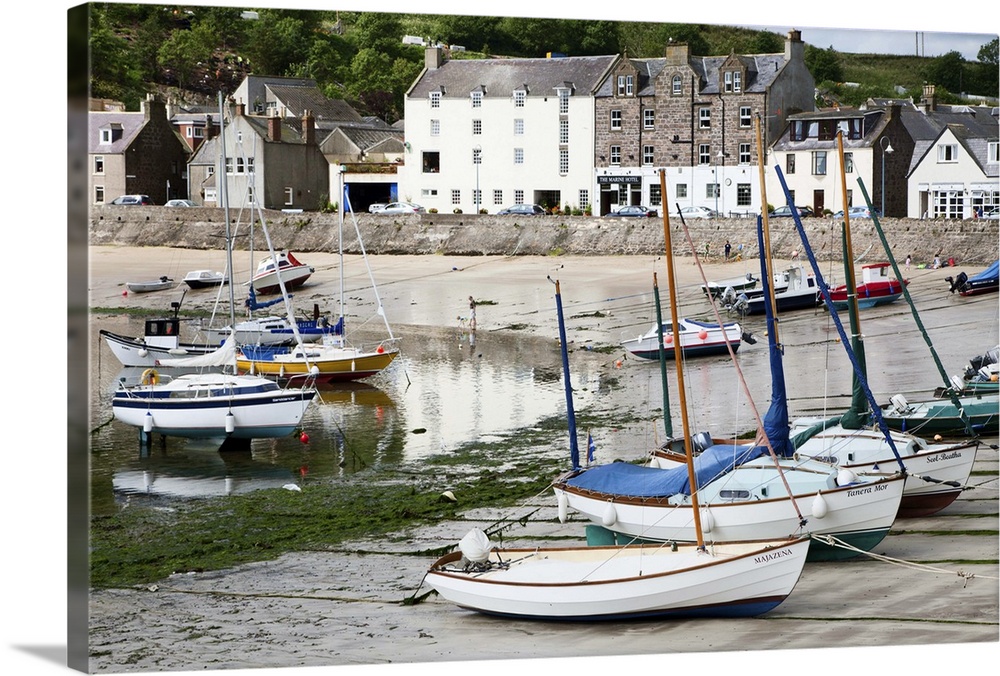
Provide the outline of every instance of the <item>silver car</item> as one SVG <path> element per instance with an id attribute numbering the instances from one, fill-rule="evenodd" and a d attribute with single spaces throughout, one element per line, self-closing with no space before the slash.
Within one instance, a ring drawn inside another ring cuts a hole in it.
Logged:
<path id="1" fill-rule="evenodd" d="M 375 213 L 386 214 L 419 213 L 425 213 L 425 208 L 417 204 L 405 202 L 395 202 L 387 205 L 381 210 Z"/>

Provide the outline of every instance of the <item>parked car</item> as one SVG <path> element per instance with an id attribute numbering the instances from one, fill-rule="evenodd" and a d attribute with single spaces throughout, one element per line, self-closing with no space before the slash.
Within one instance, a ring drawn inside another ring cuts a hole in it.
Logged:
<path id="1" fill-rule="evenodd" d="M 787 217 L 791 217 L 792 213 L 790 207 L 785 205 L 775 209 L 769 213 L 769 218 Z M 804 206 L 799 206 L 797 207 L 800 218 L 809 217 L 813 215 L 812 207 Z"/>
<path id="2" fill-rule="evenodd" d="M 681 216 L 685 219 L 696 218 L 716 218 L 720 217 L 719 212 L 704 206 L 689 206 L 681 209 L 680 212 Z"/>
<path id="3" fill-rule="evenodd" d="M 169 207 L 194 207 L 198 206 L 192 201 L 187 199 L 173 199 L 167 201 L 164 206 Z"/>
<path id="4" fill-rule="evenodd" d="M 848 209 L 848 216 L 852 219 L 871 219 L 873 213 L 881 218 L 881 214 L 877 208 L 873 210 L 868 208 L 867 206 L 853 206 Z M 841 219 L 845 216 L 843 210 L 840 210 L 832 215 L 834 219 Z"/>
<path id="5" fill-rule="evenodd" d="M 378 213 L 383 211 L 388 204 L 382 203 L 375 203 L 370 205 L 369 205 L 368 209 L 369 213 Z"/>
<path id="6" fill-rule="evenodd" d="M 543 215 L 546 213 L 544 208 L 536 204 L 516 204 L 509 207 L 502 209 L 497 212 L 498 215 Z"/>
<path id="7" fill-rule="evenodd" d="M 425 213 L 425 208 L 417 204 L 405 202 L 395 202 L 387 204 L 384 208 L 377 212 L 381 214 L 419 213 Z"/>
<path id="8" fill-rule="evenodd" d="M 1000 208 L 994 208 L 991 210 L 986 212 L 983 216 L 983 218 L 988 219 L 995 220 L 1000 219 Z"/>
<path id="9" fill-rule="evenodd" d="M 123 195 L 113 200 L 110 204 L 115 205 L 153 205 L 153 202 L 148 195 L 136 194 L 138 195 Z"/>
<path id="10" fill-rule="evenodd" d="M 606 215 L 606 217 L 657 217 L 657 210 L 653 210 L 641 205 L 627 205 L 621 207 L 617 210 Z"/>

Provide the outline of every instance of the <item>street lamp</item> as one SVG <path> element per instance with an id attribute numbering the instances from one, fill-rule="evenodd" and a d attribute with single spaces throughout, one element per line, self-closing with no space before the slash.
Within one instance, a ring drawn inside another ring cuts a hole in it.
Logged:
<path id="1" fill-rule="evenodd" d="M 726 154 L 720 150 L 716 156 L 717 160 L 714 173 L 715 189 L 715 211 L 717 215 L 719 212 L 719 195 L 721 191 L 721 184 L 718 178 L 719 165 L 724 163 Z"/>
<path id="2" fill-rule="evenodd" d="M 481 146 L 477 145 L 473 148 L 474 158 L 474 162 L 476 170 L 476 188 L 474 197 L 475 207 L 475 212 L 478 216 L 480 212 L 480 199 L 479 168 L 481 161 Z"/>
<path id="3" fill-rule="evenodd" d="M 885 217 L 885 155 L 888 153 L 892 153 L 893 151 L 889 137 L 884 136 L 880 139 L 879 144 L 882 149 L 881 164 L 881 211 L 880 216 Z"/>

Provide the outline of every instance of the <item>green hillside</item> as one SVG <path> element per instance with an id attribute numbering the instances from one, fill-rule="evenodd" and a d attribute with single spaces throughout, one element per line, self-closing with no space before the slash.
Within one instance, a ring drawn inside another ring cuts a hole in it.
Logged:
<path id="1" fill-rule="evenodd" d="M 402 43 L 406 34 L 466 49 L 452 52 L 452 58 L 539 57 L 552 53 L 584 55 L 625 53 L 634 58 L 661 57 L 668 42 L 685 42 L 693 55 L 774 53 L 784 50 L 784 34 L 707 24 L 680 24 L 606 21 L 266 9 L 109 3 L 87 5 L 85 21 L 70 23 L 70 54 L 89 46 L 91 71 L 86 72 L 87 59 L 71 60 L 70 69 L 89 82 L 89 96 L 123 101 L 133 111 L 148 91 L 168 91 L 187 104 L 212 99 L 218 91 L 232 91 L 248 73 L 314 78 L 328 97 L 345 99 L 364 115 L 375 115 L 391 123 L 402 117 L 404 93 L 423 67 L 423 47 Z M 845 54 L 807 44 L 805 59 L 821 90 L 821 104 L 855 105 L 870 97 L 919 96 L 924 82 L 933 82 L 943 103 L 955 100 L 954 92 L 997 96 L 997 47 L 994 39 L 983 63 L 965 62 L 957 52 L 937 58 Z"/>

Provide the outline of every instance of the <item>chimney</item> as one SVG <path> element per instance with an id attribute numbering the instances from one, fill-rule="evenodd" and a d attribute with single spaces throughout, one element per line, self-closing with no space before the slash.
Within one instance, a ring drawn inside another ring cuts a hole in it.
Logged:
<path id="1" fill-rule="evenodd" d="M 801 31 L 793 29 L 788 32 L 786 40 L 784 55 L 787 62 L 795 61 L 804 62 L 804 44 L 801 38 Z"/>
<path id="2" fill-rule="evenodd" d="M 313 145 L 316 143 L 315 124 L 315 120 L 310 110 L 306 109 L 303 114 L 302 121 L 302 131 L 303 141 L 305 145 Z"/>
<path id="3" fill-rule="evenodd" d="M 677 43 L 669 42 L 666 47 L 665 52 L 666 66 L 675 66 L 688 65 L 689 57 L 689 46 L 685 43 Z"/>
<path id="4" fill-rule="evenodd" d="M 444 61 L 443 51 L 440 47 L 435 46 L 425 48 L 425 68 L 428 70 L 435 70 L 442 66 Z"/>
<path id="5" fill-rule="evenodd" d="M 281 118 L 276 116 L 268 118 L 268 138 L 274 142 L 281 142 Z"/>
<path id="6" fill-rule="evenodd" d="M 154 116 L 166 118 L 166 109 L 164 103 L 157 99 L 155 95 L 150 93 L 146 97 L 141 103 L 141 109 L 146 121 L 150 120 Z"/>
<path id="7" fill-rule="evenodd" d="M 206 115 L 206 119 L 205 140 L 210 140 L 217 135 L 217 131 L 211 115 Z"/>
<path id="8" fill-rule="evenodd" d="M 923 87 L 923 92 L 921 102 L 922 107 L 924 112 L 936 112 L 936 105 L 935 84 L 925 84 Z"/>

